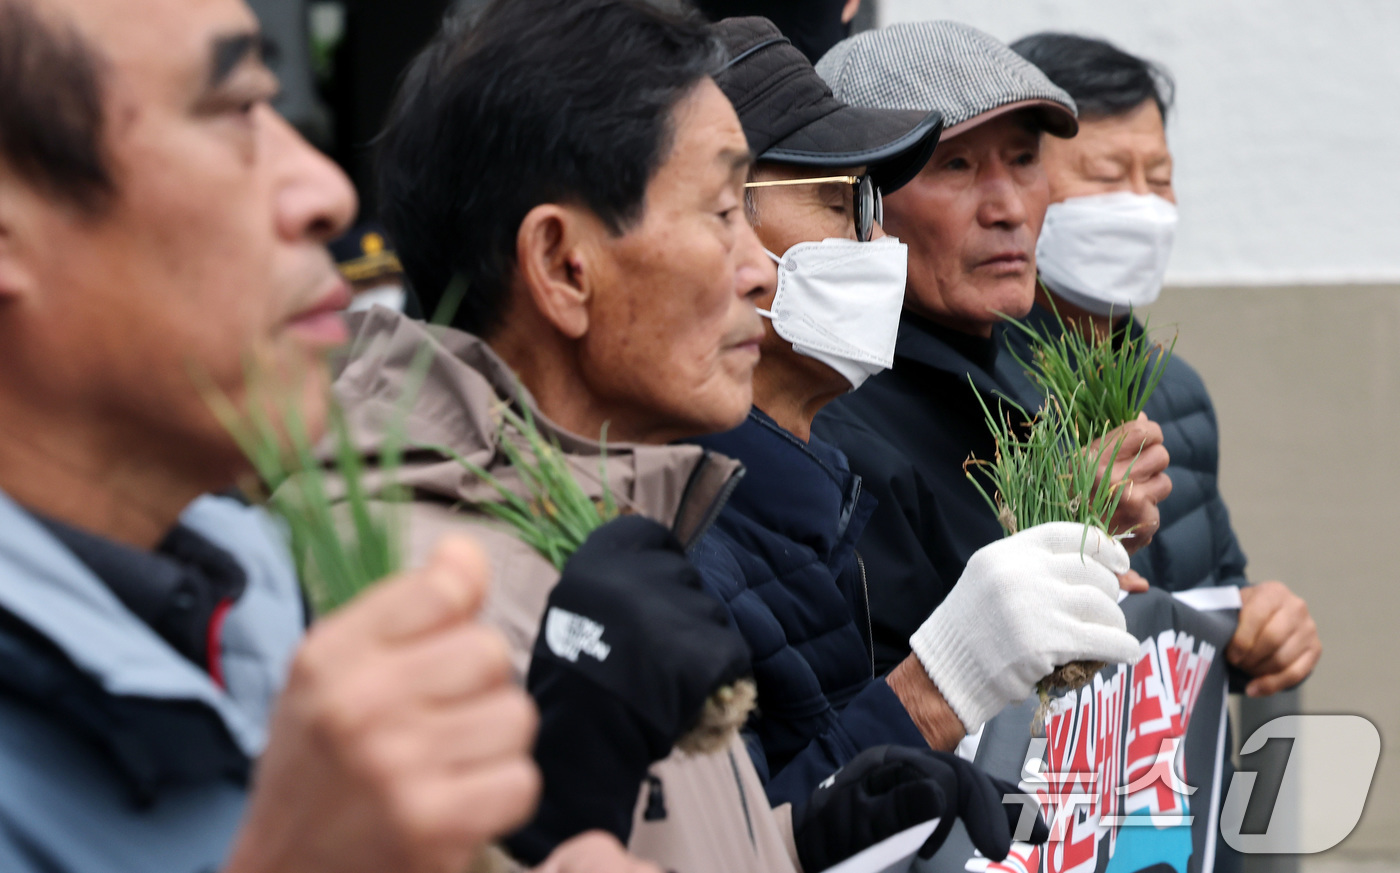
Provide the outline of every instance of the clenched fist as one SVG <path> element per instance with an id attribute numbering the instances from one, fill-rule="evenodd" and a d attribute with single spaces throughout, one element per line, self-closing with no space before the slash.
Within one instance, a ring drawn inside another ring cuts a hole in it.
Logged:
<path id="1" fill-rule="evenodd" d="M 1252 697 L 1266 696 L 1295 686 L 1308 676 L 1319 659 L 1322 649 L 1316 625 L 1305 602 L 1279 581 L 1268 581 L 1241 588 L 1242 606 L 1236 631 L 1226 651 L 1228 661 L 1255 678 L 1247 685 L 1246 694 Z"/>

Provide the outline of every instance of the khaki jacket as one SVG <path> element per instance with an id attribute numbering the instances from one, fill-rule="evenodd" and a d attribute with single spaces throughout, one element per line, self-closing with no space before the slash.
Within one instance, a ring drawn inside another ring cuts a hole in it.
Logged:
<path id="1" fill-rule="evenodd" d="M 509 367 L 478 338 L 450 328 L 430 327 L 382 308 L 351 317 L 352 349 L 333 386 L 358 446 L 372 456 L 395 419 L 419 349 L 431 349 L 426 375 L 402 427 L 409 446 L 428 444 L 447 446 L 515 488 L 520 481 L 497 447 L 500 435 L 494 409 L 503 402 L 530 409 L 542 434 L 555 440 L 574 464 L 576 478 L 595 499 L 602 494 L 599 444 L 560 429 L 540 413 Z M 650 774 L 660 780 L 667 814 L 662 821 L 646 821 L 647 790 L 640 791 L 629 850 L 675 873 L 797 873 L 788 808 L 772 809 L 741 740 L 735 737 L 725 752 L 694 756 L 677 751 L 653 766 Z M 407 520 L 407 556 L 410 564 L 422 562 L 443 533 L 467 531 L 490 553 L 494 583 L 483 612 L 484 620 L 503 631 L 510 645 L 516 678 L 523 684 L 548 595 L 559 575 L 552 565 L 503 526 L 471 510 L 471 503 L 495 498 L 494 490 L 453 460 L 433 451 L 408 451 L 398 481 L 415 489 Z M 743 469 L 737 462 L 692 445 L 607 445 L 606 481 L 620 507 L 670 525 L 687 549 L 695 543 L 721 510 Z"/>

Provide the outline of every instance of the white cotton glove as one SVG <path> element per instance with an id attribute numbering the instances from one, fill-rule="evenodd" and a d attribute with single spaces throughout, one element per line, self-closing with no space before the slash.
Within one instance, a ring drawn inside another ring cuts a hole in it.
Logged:
<path id="1" fill-rule="evenodd" d="M 913 652 L 970 734 L 1008 705 L 1028 698 L 1037 683 L 1060 665 L 1082 660 L 1118 663 L 1136 660 L 1140 643 L 1126 631 L 1125 617 L 1117 604 L 1118 576 L 1130 568 L 1125 549 L 1107 533 L 1092 527 L 1071 523 L 1050 523 L 1031 528 L 976 551 L 949 595 L 910 639 Z"/>

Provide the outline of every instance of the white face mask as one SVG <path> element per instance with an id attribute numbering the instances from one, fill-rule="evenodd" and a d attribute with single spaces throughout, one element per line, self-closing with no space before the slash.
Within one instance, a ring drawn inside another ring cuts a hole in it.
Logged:
<path id="1" fill-rule="evenodd" d="M 1130 309 L 1151 304 L 1159 297 L 1173 243 L 1178 218 L 1176 206 L 1159 196 L 1122 192 L 1072 198 L 1049 206 L 1037 246 L 1037 267 L 1044 282 L 1056 295 L 1092 313 L 1100 315 L 1126 315 Z"/>
<path id="2" fill-rule="evenodd" d="M 868 377 L 892 366 L 907 276 L 908 247 L 890 236 L 869 242 L 835 239 L 794 244 L 781 258 L 768 252 L 779 265 L 777 288 L 771 311 L 759 309 L 759 314 L 771 319 L 776 334 L 790 342 L 797 353 L 819 360 L 847 379 L 855 391 Z"/>

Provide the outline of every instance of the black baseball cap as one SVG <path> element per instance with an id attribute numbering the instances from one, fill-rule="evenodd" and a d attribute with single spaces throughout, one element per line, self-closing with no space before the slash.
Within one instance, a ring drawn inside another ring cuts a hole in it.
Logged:
<path id="1" fill-rule="evenodd" d="M 727 18 L 711 26 L 731 58 L 714 78 L 736 109 L 751 149 L 759 160 L 811 167 L 843 167 L 864 165 L 884 193 L 893 192 L 915 177 L 936 149 L 943 122 L 938 111 L 883 109 L 851 106 L 837 99 L 802 52 L 793 46 L 770 20 L 760 17 Z"/>

